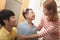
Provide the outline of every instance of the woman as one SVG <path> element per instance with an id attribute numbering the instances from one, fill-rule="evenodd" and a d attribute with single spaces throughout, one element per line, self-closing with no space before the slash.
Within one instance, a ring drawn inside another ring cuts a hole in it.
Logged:
<path id="1" fill-rule="evenodd" d="M 42 18 L 41 22 L 38 27 L 39 31 L 42 27 L 43 29 L 44 30 L 39 33 L 40 37 L 43 37 L 43 40 L 59 40 L 59 26 L 60 22 L 57 11 L 57 5 L 55 1 L 53 0 L 46 0 L 43 4 L 43 12 L 45 16 Z"/>

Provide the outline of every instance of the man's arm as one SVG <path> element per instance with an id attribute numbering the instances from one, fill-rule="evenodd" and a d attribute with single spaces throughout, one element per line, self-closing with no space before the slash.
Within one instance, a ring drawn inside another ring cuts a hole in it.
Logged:
<path id="1" fill-rule="evenodd" d="M 17 40 L 25 40 L 33 38 L 39 38 L 39 35 L 35 34 L 33 35 L 26 36 L 24 35 L 19 35 L 17 36 Z"/>

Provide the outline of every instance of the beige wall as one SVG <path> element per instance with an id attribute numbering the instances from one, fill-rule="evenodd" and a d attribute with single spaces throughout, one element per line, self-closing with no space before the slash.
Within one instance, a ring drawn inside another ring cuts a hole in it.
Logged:
<path id="1" fill-rule="evenodd" d="M 5 7 L 6 0 L 0 0 L 0 10 L 4 9 Z"/>
<path id="2" fill-rule="evenodd" d="M 19 17 L 18 23 L 21 23 L 24 19 L 22 13 L 23 9 L 27 8 L 29 5 L 29 1 L 31 0 L 17 0 L 21 3 L 23 3 L 21 5 Z"/>
<path id="3" fill-rule="evenodd" d="M 4 9 L 5 7 L 6 0 L 0 0 L 0 10 Z M 1 29 L 1 24 L 0 27 Z"/>
<path id="4" fill-rule="evenodd" d="M 22 13 L 23 9 L 27 8 L 29 5 L 29 1 L 31 0 L 16 0 L 19 1 L 21 3 L 22 3 L 20 10 L 19 19 L 18 18 L 18 23 L 21 23 L 24 19 Z M 0 0 L 0 10 L 4 9 L 5 8 L 6 0 Z"/>

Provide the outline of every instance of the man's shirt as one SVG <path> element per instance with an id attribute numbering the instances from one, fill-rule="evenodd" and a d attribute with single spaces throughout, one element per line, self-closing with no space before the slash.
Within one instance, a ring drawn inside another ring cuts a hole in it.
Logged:
<path id="1" fill-rule="evenodd" d="M 19 35 L 23 35 L 27 36 L 30 35 L 37 34 L 37 29 L 35 25 L 32 26 L 32 28 L 30 28 L 27 21 L 23 21 L 25 22 L 20 23 L 17 28 L 18 32 Z M 33 39 L 28 39 L 31 40 L 37 40 L 37 38 L 31 38 Z"/>
<path id="2" fill-rule="evenodd" d="M 17 35 L 17 30 L 14 26 L 12 29 L 12 32 L 11 33 L 7 31 L 3 26 L 0 30 L 0 40 L 14 40 Z"/>

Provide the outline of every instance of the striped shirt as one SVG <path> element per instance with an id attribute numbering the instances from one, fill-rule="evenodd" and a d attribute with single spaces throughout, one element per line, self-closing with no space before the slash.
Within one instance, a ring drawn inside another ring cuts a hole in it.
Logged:
<path id="1" fill-rule="evenodd" d="M 41 22 L 38 27 L 40 30 L 41 27 L 44 28 L 42 32 L 41 30 L 39 34 L 42 38 L 43 37 L 44 40 L 59 40 L 60 36 L 59 38 L 60 34 L 59 36 L 60 32 L 59 34 L 60 24 L 59 26 L 60 22 L 60 21 L 54 22 L 48 22 L 45 16 L 44 18 L 42 18 Z"/>

